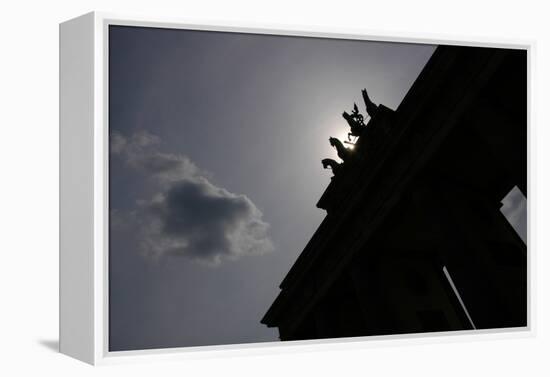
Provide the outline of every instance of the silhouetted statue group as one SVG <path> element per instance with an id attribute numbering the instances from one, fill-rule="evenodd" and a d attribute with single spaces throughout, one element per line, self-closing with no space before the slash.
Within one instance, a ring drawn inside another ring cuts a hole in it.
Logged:
<path id="1" fill-rule="evenodd" d="M 356 103 L 355 102 L 351 114 L 345 111 L 344 111 L 342 115 L 350 127 L 350 131 L 348 134 L 348 140 L 343 143 L 338 139 L 333 137 L 329 138 L 330 145 L 336 148 L 338 157 L 344 162 L 340 163 L 332 159 L 327 158 L 322 160 L 322 164 L 324 169 L 330 168 L 335 176 L 340 173 L 343 163 L 344 163 L 352 158 L 353 154 L 353 150 L 344 146 L 344 143 L 351 144 L 353 145 L 352 138 L 356 140 L 363 135 L 367 125 L 365 122 L 364 117 L 359 111 Z M 367 114 L 371 119 L 375 117 L 379 110 L 378 106 L 371 101 L 365 88 L 362 91 L 362 95 L 365 105 Z"/>

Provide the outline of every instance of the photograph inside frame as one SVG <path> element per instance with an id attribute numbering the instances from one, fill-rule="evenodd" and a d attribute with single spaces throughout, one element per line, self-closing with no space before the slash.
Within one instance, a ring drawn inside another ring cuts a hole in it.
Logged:
<path id="1" fill-rule="evenodd" d="M 524 328 L 528 325 L 527 222 L 527 49 L 407 43 L 112 25 L 108 28 L 109 220 L 108 320 L 109 350 L 114 351 L 409 334 Z"/>

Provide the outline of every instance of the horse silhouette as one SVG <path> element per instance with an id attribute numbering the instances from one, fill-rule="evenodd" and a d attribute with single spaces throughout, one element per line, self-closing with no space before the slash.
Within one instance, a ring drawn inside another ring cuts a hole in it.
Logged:
<path id="1" fill-rule="evenodd" d="M 342 115 L 347 122 L 350 127 L 350 131 L 348 134 L 348 140 L 352 140 L 351 139 L 352 136 L 357 137 L 361 136 L 365 130 L 365 125 L 360 123 L 351 113 L 351 115 L 345 111 L 344 111 Z"/>
<path id="2" fill-rule="evenodd" d="M 344 146 L 344 145 L 339 139 L 332 137 L 329 138 L 330 145 L 336 148 L 337 153 L 338 157 L 344 161 L 344 162 L 348 160 L 351 156 L 352 151 Z"/>
<path id="3" fill-rule="evenodd" d="M 332 171 L 334 175 L 338 175 L 342 168 L 342 164 L 335 161 L 335 160 L 328 158 L 321 160 L 324 169 L 326 169 L 330 168 Z"/>

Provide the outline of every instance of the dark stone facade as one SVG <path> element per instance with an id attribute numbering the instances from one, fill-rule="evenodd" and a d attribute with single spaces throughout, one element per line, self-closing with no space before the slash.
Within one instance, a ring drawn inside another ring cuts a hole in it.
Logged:
<path id="1" fill-rule="evenodd" d="M 439 46 L 395 112 L 381 105 L 356 143 L 352 159 L 343 163 L 317 204 L 327 215 L 281 284 L 281 292 L 262 320 L 268 327 L 278 327 L 281 340 L 293 340 L 457 330 L 520 327 L 527 326 L 527 247 L 500 211 L 501 201 L 515 185 L 527 196 L 527 52 L 523 50 L 446 46 Z"/>

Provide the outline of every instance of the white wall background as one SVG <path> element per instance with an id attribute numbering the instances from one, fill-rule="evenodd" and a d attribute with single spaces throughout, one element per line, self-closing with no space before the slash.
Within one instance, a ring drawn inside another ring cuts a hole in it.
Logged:
<path id="1" fill-rule="evenodd" d="M 318 375 L 446 375 L 450 376 L 479 375 L 503 376 L 522 375 L 550 375 L 550 356 L 548 252 L 549 206 L 548 151 L 550 122 L 547 105 L 550 101 L 550 29 L 548 25 L 549 10 L 544 1 L 494 1 L 464 0 L 445 3 L 441 1 L 340 0 L 334 2 L 283 0 L 265 2 L 240 0 L 225 1 L 141 0 L 24 1 L 2 2 L 0 80 L 1 105 L 0 112 L 1 147 L 0 222 L 3 261 L 0 265 L 0 370 L 2 375 L 153 375 L 260 375 L 265 376 Z M 58 323 L 58 23 L 91 10 L 99 10 L 146 15 L 181 17 L 196 23 L 214 23 L 219 20 L 258 24 L 307 25 L 393 33 L 406 33 L 411 31 L 429 36 L 505 38 L 523 38 L 536 40 L 532 145 L 532 205 L 531 252 L 535 252 L 536 337 L 504 340 L 462 341 L 441 344 L 434 340 L 415 345 L 346 348 L 342 350 L 285 353 L 276 355 L 227 357 L 203 360 L 93 368 L 52 351 L 56 347 Z"/>

